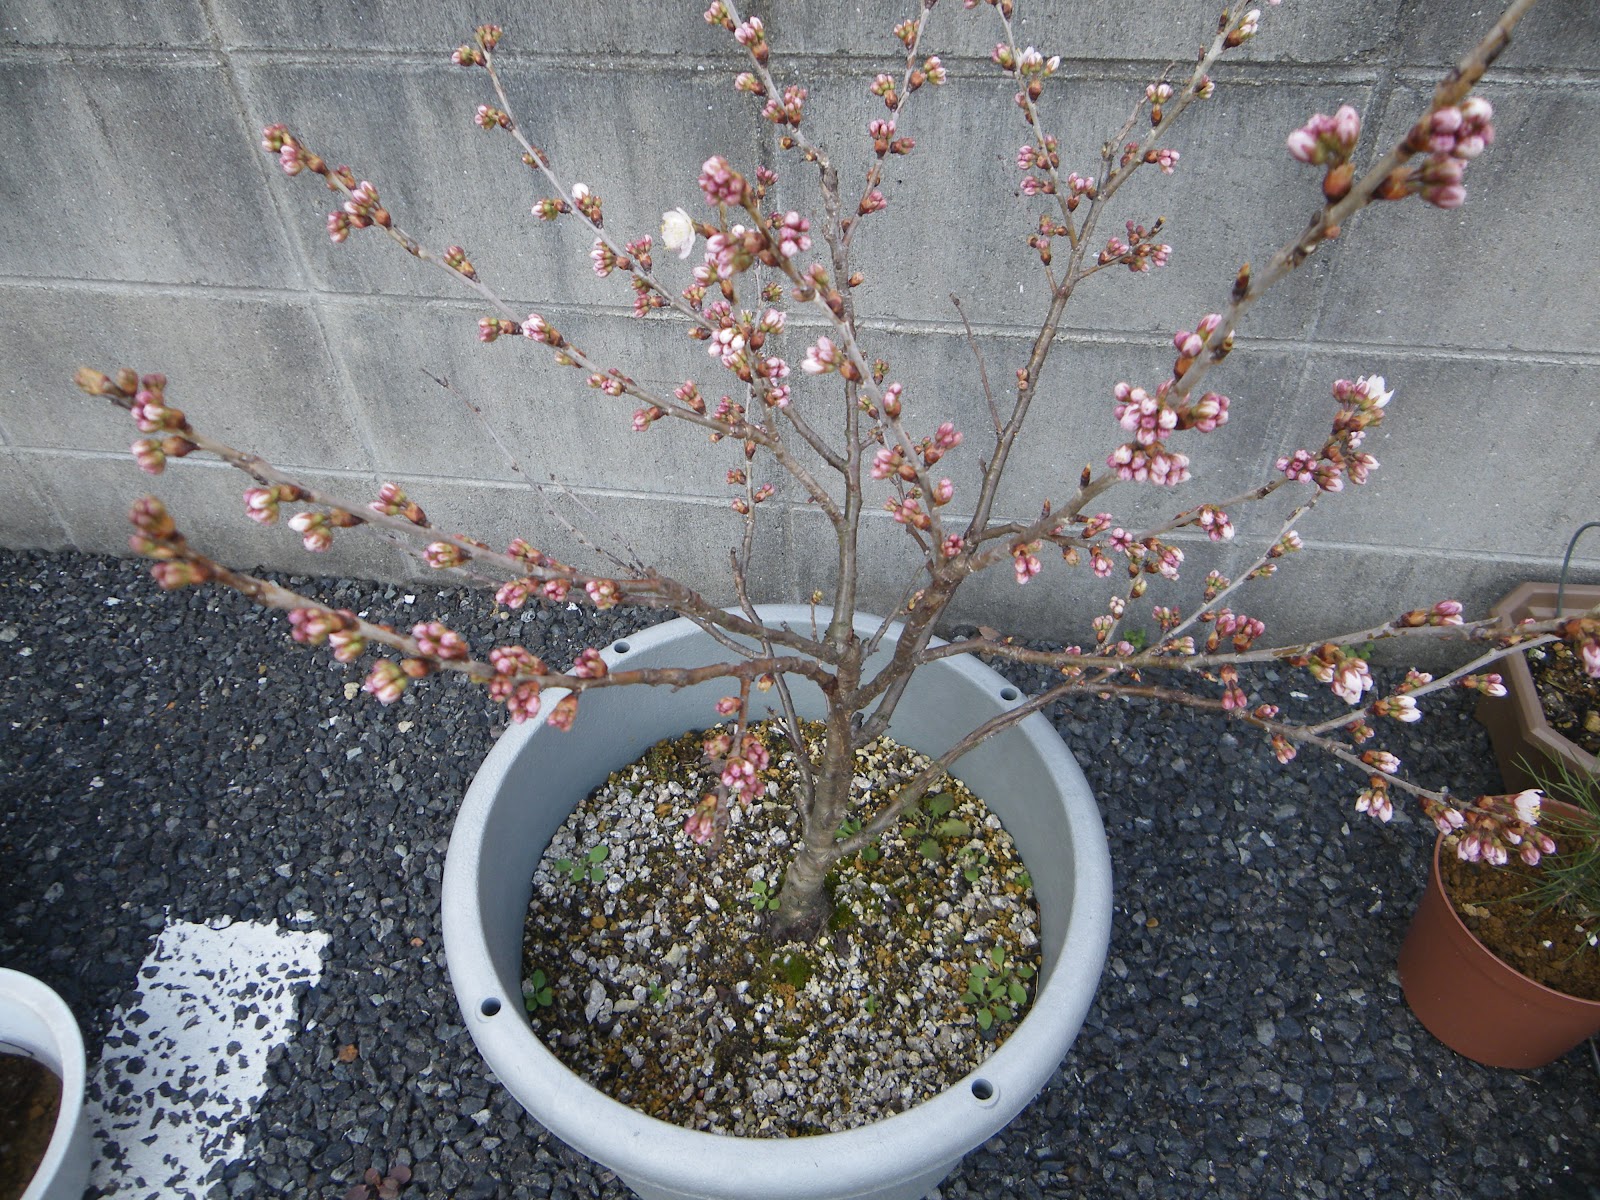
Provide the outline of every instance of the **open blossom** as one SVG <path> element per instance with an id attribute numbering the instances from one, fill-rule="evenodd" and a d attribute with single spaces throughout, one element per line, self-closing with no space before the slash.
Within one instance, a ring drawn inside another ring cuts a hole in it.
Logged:
<path id="1" fill-rule="evenodd" d="M 1541 811 L 1542 791 L 1529 788 L 1511 797 L 1511 805 L 1515 811 L 1519 820 L 1529 825 L 1537 825 L 1540 819 Z"/>
<path id="2" fill-rule="evenodd" d="M 696 237 L 696 232 L 693 222 L 687 213 L 681 207 L 663 213 L 660 228 L 663 245 L 669 250 L 676 252 L 680 259 L 686 259 L 692 251 Z"/>

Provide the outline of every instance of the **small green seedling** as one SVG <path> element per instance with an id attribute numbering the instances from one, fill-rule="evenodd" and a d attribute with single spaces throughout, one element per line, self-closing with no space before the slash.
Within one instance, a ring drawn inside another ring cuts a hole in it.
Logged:
<path id="1" fill-rule="evenodd" d="M 1035 975 L 1032 965 L 1009 959 L 1003 946 L 996 946 L 970 970 L 966 993 L 962 996 L 962 1002 L 975 1007 L 975 1020 L 982 1031 L 989 1031 L 997 1022 L 1003 1024 L 1014 1019 L 1027 998 L 1026 982 Z"/>
<path id="2" fill-rule="evenodd" d="M 766 911 L 776 911 L 779 907 L 779 897 L 765 880 L 759 879 L 753 882 L 751 892 L 747 899 L 757 912 Z"/>
<path id="3" fill-rule="evenodd" d="M 658 982 L 653 981 L 646 985 L 648 997 L 652 1004 L 660 1005 L 665 1002 L 667 995 L 666 989 Z"/>
<path id="4" fill-rule="evenodd" d="M 541 970 L 536 970 L 523 981 L 522 990 L 526 1008 L 531 1013 L 541 1008 L 547 1008 L 553 1005 L 553 990 L 545 973 Z"/>
<path id="5" fill-rule="evenodd" d="M 554 871 L 559 874 L 563 874 L 574 880 L 587 878 L 592 883 L 602 882 L 606 876 L 604 862 L 609 858 L 609 847 L 600 843 L 587 851 L 585 855 L 576 861 L 565 857 L 557 859 L 553 866 Z"/>
<path id="6" fill-rule="evenodd" d="M 919 845 L 919 851 L 923 858 L 931 862 L 939 861 L 946 855 L 942 840 L 971 838 L 973 831 L 967 822 L 949 816 L 957 802 L 949 793 L 939 792 L 924 798 L 920 805 L 912 806 L 906 818 L 917 826 L 923 837 Z"/>
<path id="7" fill-rule="evenodd" d="M 874 995 L 868 995 L 863 1002 L 863 1007 L 869 1016 L 876 1016 L 879 1009 L 879 999 Z"/>
<path id="8" fill-rule="evenodd" d="M 990 864 L 989 855 L 973 846 L 963 847 L 958 859 L 963 864 L 961 874 L 970 883 L 976 883 L 982 876 Z"/>
<path id="9" fill-rule="evenodd" d="M 862 822 L 857 818 L 852 817 L 844 819 L 835 835 L 835 841 L 842 841 L 854 836 L 862 830 Z M 860 858 L 867 862 L 876 862 L 882 854 L 875 843 L 862 849 L 859 854 Z"/>

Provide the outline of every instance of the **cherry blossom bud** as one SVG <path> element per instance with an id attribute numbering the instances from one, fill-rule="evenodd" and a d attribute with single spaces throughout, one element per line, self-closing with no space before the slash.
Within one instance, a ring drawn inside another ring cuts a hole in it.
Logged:
<path id="1" fill-rule="evenodd" d="M 413 625 L 412 636 L 416 639 L 421 654 L 445 660 L 461 660 L 467 658 L 469 653 L 467 645 L 459 634 L 438 622 L 430 622 Z"/>
<path id="2" fill-rule="evenodd" d="M 599 650 L 591 647 L 582 649 L 568 672 L 577 678 L 592 679 L 604 678 L 608 673 L 608 668 Z"/>
<path id="3" fill-rule="evenodd" d="M 736 696 L 725 696 L 719 699 L 715 707 L 718 714 L 725 717 L 734 715 L 740 708 L 740 699 Z"/>
<path id="4" fill-rule="evenodd" d="M 1415 699 L 1407 694 L 1379 699 L 1373 704 L 1373 711 L 1380 716 L 1386 716 L 1405 723 L 1413 723 L 1422 719 L 1422 713 L 1417 707 Z"/>
<path id="5" fill-rule="evenodd" d="M 684 832 L 697 844 L 704 844 L 709 841 L 714 832 L 718 803 L 715 795 L 709 793 L 703 796 L 684 824 Z"/>
<path id="6" fill-rule="evenodd" d="M 815 344 L 808 349 L 801 368 L 805 373 L 815 375 L 826 373 L 836 370 L 842 358 L 842 354 L 829 337 L 821 336 Z"/>
<path id="7" fill-rule="evenodd" d="M 586 593 L 597 609 L 604 610 L 617 606 L 621 598 L 621 592 L 616 582 L 608 579 L 589 580 L 584 586 Z"/>
<path id="8" fill-rule="evenodd" d="M 165 466 L 166 456 L 159 441 L 152 439 L 138 439 L 131 444 L 130 449 L 141 470 L 154 475 L 161 474 Z"/>
<path id="9" fill-rule="evenodd" d="M 446 569 L 460 566 L 469 560 L 470 555 L 460 547 L 448 542 L 433 542 L 425 548 L 422 555 L 426 562 L 434 569 Z"/>
<path id="10" fill-rule="evenodd" d="M 1039 543 L 1030 543 L 1013 547 L 1014 569 L 1018 585 L 1025 585 L 1041 570 L 1041 563 L 1033 551 L 1037 549 Z"/>
<path id="11" fill-rule="evenodd" d="M 362 690 L 372 695 L 384 705 L 392 704 L 400 698 L 409 683 L 409 679 L 394 660 L 383 659 L 373 665 L 366 680 L 362 686 Z"/>
<path id="12" fill-rule="evenodd" d="M 327 640 L 332 648 L 335 659 L 344 663 L 355 662 L 366 650 L 366 640 L 359 631 L 352 629 L 343 629 L 330 632 Z"/>
<path id="13" fill-rule="evenodd" d="M 1362 761 L 1375 769 L 1391 775 L 1397 773 L 1400 766 L 1400 760 L 1389 752 L 1378 750 L 1365 751 L 1361 756 Z"/>
<path id="14" fill-rule="evenodd" d="M 1478 675 L 1468 675 L 1457 681 L 1457 686 L 1467 690 L 1473 690 L 1490 697 L 1504 697 L 1507 693 L 1502 677 L 1496 673 Z"/>
<path id="15" fill-rule="evenodd" d="M 1386 787 L 1374 786 L 1363 790 L 1359 795 L 1355 806 L 1357 811 L 1364 813 L 1381 822 L 1388 823 L 1393 817 L 1393 806 Z M 1378 777 L 1374 777 L 1374 785 L 1382 782 Z"/>
<path id="16" fill-rule="evenodd" d="M 942 552 L 945 558 L 954 558 L 961 552 L 965 540 L 959 535 L 951 534 L 946 537 L 942 545 Z"/>
<path id="17" fill-rule="evenodd" d="M 1589 677 L 1600 678 L 1600 638 L 1588 638 L 1579 648 L 1579 655 L 1583 663 L 1585 672 Z"/>
<path id="18" fill-rule="evenodd" d="M 699 183 L 707 202 L 714 205 L 737 206 L 742 204 L 747 188 L 745 180 L 720 156 L 715 156 L 703 162 Z"/>
<path id="19" fill-rule="evenodd" d="M 1274 734 L 1271 739 L 1271 744 L 1277 760 L 1282 764 L 1286 764 L 1294 759 L 1297 753 L 1297 748 L 1280 734 Z"/>
<path id="20" fill-rule="evenodd" d="M 551 727 L 564 732 L 570 730 L 578 710 L 578 700 L 576 695 L 570 694 L 562 698 L 551 711 L 546 721 Z"/>
<path id="21" fill-rule="evenodd" d="M 328 513 L 308 511 L 297 514 L 290 519 L 289 526 L 302 534 L 303 545 L 309 552 L 324 552 L 330 548 L 333 537 L 332 528 L 329 522 Z"/>
<path id="22" fill-rule="evenodd" d="M 1458 626 L 1464 624 L 1462 616 L 1463 606 L 1459 601 L 1446 600 L 1435 603 L 1430 610 L 1428 623 L 1432 626 Z"/>

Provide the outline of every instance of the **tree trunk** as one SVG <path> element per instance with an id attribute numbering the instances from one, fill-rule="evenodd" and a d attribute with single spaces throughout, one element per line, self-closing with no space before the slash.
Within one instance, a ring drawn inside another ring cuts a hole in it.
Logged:
<path id="1" fill-rule="evenodd" d="M 801 818 L 801 844 L 785 871 L 778 907 L 772 922 L 773 941 L 815 941 L 826 932 L 833 905 L 823 883 L 840 856 L 836 846 L 836 832 L 848 813 L 850 790 L 854 773 L 854 753 L 851 720 L 853 714 L 847 707 L 833 702 L 826 720 L 826 738 L 812 793 Z"/>

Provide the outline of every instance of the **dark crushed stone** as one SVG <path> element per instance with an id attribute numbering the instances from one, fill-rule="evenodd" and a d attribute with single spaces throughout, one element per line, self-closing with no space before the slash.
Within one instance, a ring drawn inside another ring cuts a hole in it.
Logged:
<path id="1" fill-rule="evenodd" d="M 160 595 L 138 563 L 70 554 L 0 553 L 0 960 L 54 986 L 77 1012 L 92 1058 L 168 910 L 175 919 L 288 919 L 304 908 L 333 936 L 323 980 L 301 1003 L 307 1028 L 276 1055 L 244 1157 L 213 1180 L 212 1197 L 340 1196 L 368 1166 L 409 1162 L 415 1175 L 404 1196 L 622 1197 L 621 1183 L 542 1132 L 486 1074 L 463 1028 L 441 964 L 437 893 L 452 813 L 502 717 L 477 689 L 434 679 L 392 710 L 342 692 L 363 673 L 289 642 L 284 621 L 217 589 Z M 1083 1035 L 1040 1097 L 1007 1129 L 972 1152 L 942 1189 L 943 1197 L 1592 1197 L 1600 1194 L 1600 1079 L 1587 1047 L 1536 1073 L 1499 1072 L 1467 1062 L 1437 1044 L 1405 1010 L 1392 965 L 1432 847 L 1432 829 L 1403 812 L 1387 830 L 1353 813 L 1356 776 L 1308 755 L 1287 767 L 1212 720 L 1180 712 L 1147 738 L 1164 706 L 1144 703 L 1054 713 L 1106 812 L 1119 890 L 1110 961 Z M 1461 790 L 1498 789 L 1486 740 L 1462 701 L 1446 701 L 1387 743 L 1413 771 Z M 484 640 L 488 598 L 434 587 L 319 581 L 318 595 L 395 622 L 433 616 Z M 518 627 L 528 647 L 563 666 L 580 646 L 606 643 L 651 622 L 648 615 L 541 610 Z M 1259 698 L 1292 705 L 1287 692 L 1318 690 L 1293 672 L 1265 668 L 1245 678 Z M 1009 671 L 1023 687 L 1041 682 L 1031 671 Z"/>

